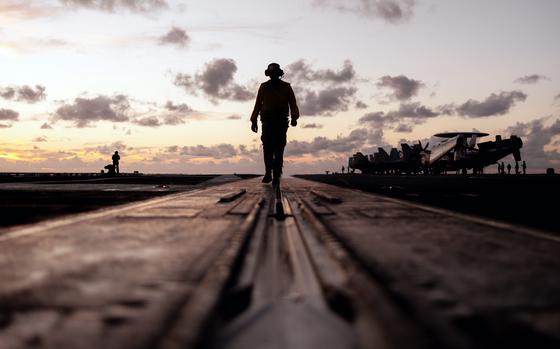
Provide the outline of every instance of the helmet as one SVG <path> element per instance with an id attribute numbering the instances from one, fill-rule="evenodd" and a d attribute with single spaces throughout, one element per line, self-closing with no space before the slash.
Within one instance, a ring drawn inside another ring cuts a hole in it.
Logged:
<path id="1" fill-rule="evenodd" d="M 271 63 L 271 65 L 270 63 L 265 71 L 264 70 L 265 76 L 277 76 L 279 77 L 284 75 L 284 73 L 279 64 L 275 63 Z"/>

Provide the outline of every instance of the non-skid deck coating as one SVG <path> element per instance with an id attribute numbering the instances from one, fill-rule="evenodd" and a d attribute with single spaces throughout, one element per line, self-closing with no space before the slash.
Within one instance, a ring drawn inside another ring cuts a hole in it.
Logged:
<path id="1" fill-rule="evenodd" d="M 46 222 L 4 232 L 0 237 L 0 348 L 169 348 L 206 347 L 227 348 L 256 347 L 260 348 L 305 347 L 417 348 L 554 347 L 560 346 L 560 243 L 557 236 L 454 214 L 362 192 L 287 177 L 282 184 L 284 217 L 274 218 L 276 193 L 257 179 L 240 181 Z"/>

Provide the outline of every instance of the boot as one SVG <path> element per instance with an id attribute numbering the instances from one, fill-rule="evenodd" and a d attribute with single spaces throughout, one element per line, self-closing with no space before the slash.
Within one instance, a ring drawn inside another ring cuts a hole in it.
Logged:
<path id="1" fill-rule="evenodd" d="M 272 181 L 272 177 L 270 172 L 266 172 L 262 180 L 262 183 L 270 183 Z"/>

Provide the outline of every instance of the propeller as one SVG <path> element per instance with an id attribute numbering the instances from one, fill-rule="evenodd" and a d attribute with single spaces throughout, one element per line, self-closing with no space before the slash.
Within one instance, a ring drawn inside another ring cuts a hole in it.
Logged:
<path id="1" fill-rule="evenodd" d="M 521 160 L 521 158 L 520 149 L 514 149 L 513 152 L 514 160 L 515 158 L 516 162 L 522 161 Z"/>
<path id="2" fill-rule="evenodd" d="M 420 148 L 424 151 L 426 151 L 426 150 L 428 147 L 429 146 L 429 142 L 428 141 L 425 147 L 423 147 L 421 142 L 419 139 L 418 143 Z"/>

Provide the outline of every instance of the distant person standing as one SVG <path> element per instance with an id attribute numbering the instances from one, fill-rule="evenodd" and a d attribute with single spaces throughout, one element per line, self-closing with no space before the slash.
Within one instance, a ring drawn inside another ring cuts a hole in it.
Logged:
<path id="1" fill-rule="evenodd" d="M 272 185 L 278 185 L 282 173 L 284 149 L 287 141 L 288 118 L 291 114 L 291 126 L 296 127 L 299 116 L 299 110 L 296 101 L 295 95 L 290 84 L 279 79 L 285 74 L 278 63 L 270 63 L 264 73 L 271 79 L 260 85 L 251 117 L 251 130 L 256 133 L 258 132 L 258 126 L 257 122 L 259 114 L 261 119 L 262 127 L 262 133 L 261 138 L 263 146 L 263 151 L 265 166 L 265 174 L 262 180 L 263 183 L 268 183 L 272 181 Z"/>
<path id="2" fill-rule="evenodd" d="M 503 161 L 501 164 L 501 174 L 505 174 L 505 164 Z"/>
<path id="3" fill-rule="evenodd" d="M 526 175 L 527 165 L 526 166 L 526 161 L 523 161 L 522 163 L 522 167 L 523 175 Z"/>
<path id="4" fill-rule="evenodd" d="M 507 167 L 508 175 L 511 174 L 511 170 L 512 168 L 511 164 L 508 163 Z"/>
<path id="5" fill-rule="evenodd" d="M 115 171 L 118 175 L 120 172 L 119 164 L 120 160 L 120 156 L 118 152 L 119 151 L 115 151 L 115 152 L 112 157 L 113 167 L 114 165 Z"/>
<path id="6" fill-rule="evenodd" d="M 519 163 L 520 162 L 516 161 L 515 168 L 515 173 L 516 175 L 520 174 L 520 170 Z"/>

